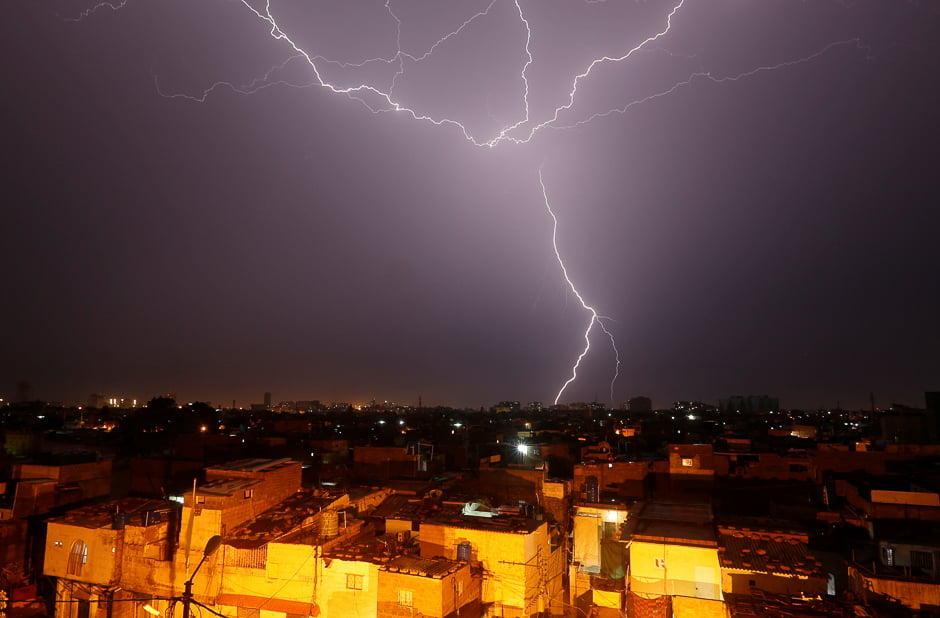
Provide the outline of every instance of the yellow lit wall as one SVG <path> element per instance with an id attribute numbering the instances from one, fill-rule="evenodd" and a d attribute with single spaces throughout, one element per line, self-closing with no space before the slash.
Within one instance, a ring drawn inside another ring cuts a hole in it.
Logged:
<path id="1" fill-rule="evenodd" d="M 721 586 L 721 574 L 718 557 L 717 548 L 633 541 L 630 546 L 630 589 L 637 593 L 676 595 L 708 599 L 722 599 Z"/>
<path id="2" fill-rule="evenodd" d="M 48 523 L 45 552 L 44 574 L 84 582 L 104 584 L 116 583 L 121 574 L 117 568 L 123 548 L 123 531 L 106 528 L 90 528 L 59 523 L 53 521 Z M 79 574 L 68 574 L 69 555 L 76 540 L 84 542 L 87 549 L 87 557 Z"/>
<path id="3" fill-rule="evenodd" d="M 456 561 L 457 545 L 468 541 L 472 547 L 472 560 L 480 562 L 487 573 L 483 584 L 482 601 L 530 610 L 526 613 L 535 613 L 540 602 L 544 603 L 546 595 L 550 591 L 542 580 L 554 581 L 553 567 L 547 567 L 558 561 L 551 560 L 547 523 L 542 524 L 530 534 L 474 528 L 465 528 L 433 523 L 422 523 L 419 535 L 420 552 L 423 557 L 443 556 Z M 539 569 L 539 551 L 546 568 Z"/>
<path id="4" fill-rule="evenodd" d="M 378 566 L 370 562 L 332 559 L 328 568 L 324 563 L 319 572 L 318 591 L 318 604 L 321 610 L 320 618 L 344 618 L 351 615 L 360 618 L 375 618 L 377 614 L 377 607 L 379 584 Z M 350 580 L 349 575 L 361 577 L 361 589 L 349 588 Z"/>
<path id="5" fill-rule="evenodd" d="M 673 618 L 728 618 L 731 614 L 723 601 L 688 597 L 678 596 L 672 599 Z"/>

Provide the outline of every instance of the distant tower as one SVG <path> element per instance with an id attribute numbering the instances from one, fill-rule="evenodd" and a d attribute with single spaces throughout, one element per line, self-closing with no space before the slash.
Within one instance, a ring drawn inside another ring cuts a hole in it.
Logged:
<path id="1" fill-rule="evenodd" d="M 926 406 L 925 413 L 929 438 L 930 442 L 936 444 L 940 439 L 940 391 L 930 391 L 925 392 Z"/>
<path id="2" fill-rule="evenodd" d="M 29 382 L 25 380 L 21 380 L 16 383 L 16 394 L 14 402 L 17 403 L 24 403 L 30 401 L 32 397 L 31 392 L 31 387 Z"/>
<path id="3" fill-rule="evenodd" d="M 266 409 L 270 409 L 271 407 L 272 396 L 270 392 L 265 392 L 264 395 L 264 405 Z"/>

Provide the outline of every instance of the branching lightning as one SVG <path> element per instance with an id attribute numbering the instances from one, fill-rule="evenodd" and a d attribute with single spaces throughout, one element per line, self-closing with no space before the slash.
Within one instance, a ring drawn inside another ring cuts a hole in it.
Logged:
<path id="1" fill-rule="evenodd" d="M 126 6 L 128 0 L 104 0 L 84 10 L 74 17 L 65 18 L 66 21 L 79 22 L 91 16 L 101 10 L 118 11 Z"/>
<path id="2" fill-rule="evenodd" d="M 539 182 L 545 207 L 553 220 L 552 243 L 554 252 L 567 285 L 578 300 L 583 308 L 589 312 L 590 319 L 583 335 L 585 343 L 584 347 L 572 367 L 571 376 L 562 386 L 556 395 L 553 403 L 557 405 L 562 395 L 569 385 L 577 379 L 578 375 L 577 371 L 582 361 L 590 350 L 590 337 L 595 326 L 599 327 L 609 338 L 615 355 L 615 372 L 610 384 L 610 395 L 612 400 L 614 384 L 619 376 L 620 361 L 619 352 L 614 337 L 602 322 L 603 316 L 600 316 L 595 308 L 587 303 L 571 279 L 564 261 L 560 253 L 557 242 L 558 220 L 551 207 L 543 177 L 541 167 L 539 173 Z"/>
<path id="3" fill-rule="evenodd" d="M 264 8 L 258 8 L 249 0 L 238 0 L 240 4 L 264 24 L 270 38 L 284 43 L 289 50 L 286 59 L 261 76 L 241 85 L 228 81 L 216 81 L 198 94 L 166 92 L 154 75 L 155 88 L 164 98 L 182 98 L 202 103 L 217 91 L 227 89 L 239 94 L 253 94 L 273 86 L 300 88 L 318 87 L 357 101 L 374 114 L 393 112 L 403 113 L 418 121 L 455 129 L 473 146 L 491 149 L 503 144 L 521 146 L 531 143 L 543 129 L 568 130 L 617 114 L 624 114 L 634 107 L 671 95 L 700 81 L 722 84 L 754 77 L 762 73 L 774 71 L 813 61 L 836 47 L 854 45 L 859 49 L 865 49 L 858 38 L 833 42 L 810 54 L 773 65 L 759 66 L 733 75 L 717 76 L 702 68 L 663 90 L 634 99 L 617 108 L 586 113 L 579 118 L 562 121 L 574 108 L 582 85 L 591 79 L 597 67 L 607 64 L 626 63 L 638 53 L 651 51 L 652 44 L 667 37 L 687 0 L 680 0 L 671 6 L 659 30 L 627 48 L 622 54 L 596 57 L 570 79 L 569 86 L 560 104 L 546 106 L 550 111 L 539 121 L 531 117 L 529 71 L 535 60 L 531 51 L 532 30 L 520 0 L 493 0 L 420 52 L 404 52 L 401 38 L 402 22 L 391 6 L 392 0 L 386 0 L 384 7 L 396 27 L 395 48 L 387 56 L 354 61 L 331 59 L 303 48 L 289 35 L 272 10 L 272 0 L 263 0 Z M 463 34 L 472 24 L 492 17 L 493 8 L 500 2 L 511 3 L 525 36 L 519 60 L 520 110 L 516 120 L 500 127 L 487 137 L 477 136 L 460 120 L 423 111 L 398 99 L 396 88 L 408 69 L 428 59 L 448 41 Z M 611 400 L 620 369 L 620 357 L 614 336 L 604 323 L 605 317 L 585 301 L 569 274 L 557 244 L 558 220 L 550 205 L 542 172 L 539 168 L 539 182 L 545 207 L 553 221 L 552 245 L 566 284 L 590 316 L 584 335 L 584 346 L 571 368 L 571 373 L 554 398 L 556 405 L 567 388 L 577 379 L 581 363 L 590 351 L 591 336 L 596 326 L 608 337 L 616 360 L 610 387 Z M 342 86 L 326 78 L 323 71 L 327 66 L 342 70 L 383 64 L 396 67 L 385 85 L 364 82 Z M 84 11 L 72 21 L 80 21 L 103 9 L 118 10 L 124 7 L 128 0 L 105 0 Z M 304 63 L 309 70 L 310 79 L 303 82 L 281 78 L 281 73 L 294 63 Z M 604 3 L 608 0 L 582 0 L 587 5 Z"/>

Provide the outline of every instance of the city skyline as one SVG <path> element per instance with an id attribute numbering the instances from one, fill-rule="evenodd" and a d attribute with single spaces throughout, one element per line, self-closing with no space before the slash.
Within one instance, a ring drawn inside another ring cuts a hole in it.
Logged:
<path id="1" fill-rule="evenodd" d="M 248 3 L 123 3 L 62 7 L 18 0 L 0 38 L 9 63 L 3 252 L 7 341 L 0 356 L 0 396 L 25 379 L 40 400 L 84 401 L 92 391 L 143 396 L 177 391 L 183 400 L 259 401 L 263 392 L 328 401 L 391 401 L 475 407 L 506 399 L 552 403 L 582 350 L 592 307 L 617 342 L 620 368 L 602 331 L 593 330 L 590 350 L 560 401 L 622 402 L 644 394 L 656 403 L 755 394 L 777 395 L 785 408 L 867 408 L 872 391 L 880 408 L 896 402 L 919 407 L 940 376 L 940 294 L 936 255 L 939 92 L 933 87 L 940 15 L 916 3 L 663 2 L 578 4 L 485 2 L 447 6 L 382 4 L 324 8 L 274 5 L 279 40 L 262 10 Z M 368 83 L 353 99 L 337 92 Z"/>

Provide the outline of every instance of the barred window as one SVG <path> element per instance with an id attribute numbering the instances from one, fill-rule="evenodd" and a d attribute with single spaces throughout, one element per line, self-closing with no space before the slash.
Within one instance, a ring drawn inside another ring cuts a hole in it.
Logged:
<path id="1" fill-rule="evenodd" d="M 933 569 L 933 552 L 913 550 L 910 552 L 911 566 L 915 568 L 921 568 L 931 570 Z"/>
<path id="2" fill-rule="evenodd" d="M 413 607 L 413 591 L 409 590 L 398 590 L 398 601 L 400 605 L 407 607 Z"/>
<path id="3" fill-rule="evenodd" d="M 81 575 L 83 565 L 87 562 L 87 546 L 83 540 L 76 540 L 71 547 L 68 560 L 67 571 L 68 575 Z"/>

